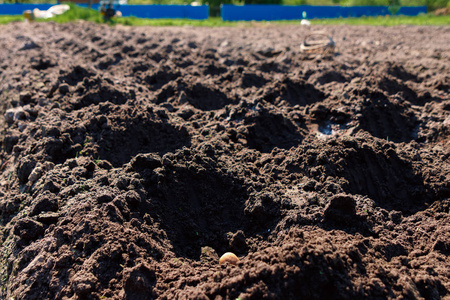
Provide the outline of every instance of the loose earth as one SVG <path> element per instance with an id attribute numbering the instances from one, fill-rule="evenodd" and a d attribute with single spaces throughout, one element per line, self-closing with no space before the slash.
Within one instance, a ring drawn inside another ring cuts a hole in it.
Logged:
<path id="1" fill-rule="evenodd" d="M 450 297 L 450 79 L 450 27 L 400 27 L 259 25 L 230 28 L 154 27 L 113 27 L 84 22 L 61 24 L 51 23 L 16 23 L 0 26 L 0 116 L 1 141 L 0 164 L 0 299 L 224 299 L 437 299 Z M 316 29 L 327 32 L 337 44 L 334 55 L 306 56 L 299 51 L 303 38 Z M 219 264 L 219 258 L 228 251 L 236 254 L 240 262 Z"/>

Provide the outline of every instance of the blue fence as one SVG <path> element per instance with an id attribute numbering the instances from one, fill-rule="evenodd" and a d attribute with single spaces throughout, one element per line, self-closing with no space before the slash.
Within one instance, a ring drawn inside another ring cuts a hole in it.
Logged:
<path id="1" fill-rule="evenodd" d="M 179 19 L 190 19 L 201 20 L 208 19 L 209 15 L 209 7 L 206 5 L 195 6 L 187 5 L 121 5 L 119 8 L 123 16 L 133 16 L 141 18 L 164 19 L 162 18 Z M 0 4 L 0 15 L 16 15 L 21 14 L 26 10 L 31 10 L 35 8 L 42 10 L 46 10 L 53 5 L 51 4 Z M 98 10 L 99 6 L 98 4 L 92 6 L 92 8 Z M 87 4 L 81 6 L 87 7 Z"/>
<path id="2" fill-rule="evenodd" d="M 425 6 L 420 6 L 418 7 L 401 7 L 400 9 L 396 14 L 396 15 L 415 16 L 416 16 L 423 13 L 427 13 L 427 7 Z"/>
<path id="3" fill-rule="evenodd" d="M 297 6 L 267 5 L 245 5 L 241 6 L 229 5 L 221 5 L 221 16 L 224 21 L 249 21 L 293 20 L 302 19 L 303 12 L 306 12 L 308 19 L 321 18 L 340 18 L 369 16 L 392 15 L 388 6 L 355 6 L 351 7 L 331 6 L 311 6 L 307 5 Z M 209 7 L 206 5 L 197 6 L 185 5 L 121 5 L 119 8 L 123 16 L 133 16 L 142 18 L 163 19 L 161 18 L 180 19 L 190 19 L 201 20 L 208 19 L 209 15 Z M 53 4 L 0 4 L 0 15 L 20 15 L 26 10 L 31 10 L 35 8 L 42 10 L 47 10 Z M 426 6 L 418 6 L 416 7 L 401 7 L 396 14 L 412 16 L 427 12 Z M 98 10 L 98 4 L 91 7 Z"/>
<path id="4" fill-rule="evenodd" d="M 55 4 L 0 4 L 0 15 L 20 15 L 26 10 L 32 10 L 36 8 L 40 9 L 41 10 L 46 10 Z"/>
<path id="5" fill-rule="evenodd" d="M 303 12 L 306 12 L 308 19 L 321 18 L 340 18 L 370 16 L 392 15 L 388 6 L 354 6 L 350 7 L 334 6 L 311 6 L 307 5 L 295 6 L 269 5 L 244 5 L 240 6 L 234 5 L 221 5 L 221 16 L 224 21 L 253 21 L 293 20 L 302 19 Z M 416 7 L 401 7 L 397 14 L 413 16 L 427 12 L 426 6 L 418 6 Z"/>

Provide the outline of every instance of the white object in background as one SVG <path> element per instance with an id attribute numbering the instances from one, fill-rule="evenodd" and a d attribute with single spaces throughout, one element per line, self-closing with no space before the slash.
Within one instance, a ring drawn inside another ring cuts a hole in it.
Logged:
<path id="1" fill-rule="evenodd" d="M 29 20 L 40 19 L 47 19 L 53 17 L 57 15 L 61 15 L 62 14 L 70 9 L 69 5 L 63 4 L 59 4 L 61 5 L 55 5 L 51 7 L 47 10 L 41 10 L 37 8 L 36 8 L 31 11 L 32 10 L 27 10 L 23 12 L 24 17 Z"/>
<path id="2" fill-rule="evenodd" d="M 70 8 L 70 6 L 66 4 L 59 4 L 61 5 L 56 5 L 51 7 L 46 11 L 49 12 L 54 15 L 60 15 L 69 10 Z"/>
<path id="3" fill-rule="evenodd" d="M 34 8 L 32 12 L 33 17 L 31 18 L 36 19 L 46 19 L 50 18 L 54 16 L 51 12 L 49 12 L 46 10 L 41 10 L 37 8 Z"/>
<path id="4" fill-rule="evenodd" d="M 310 26 L 311 24 L 311 22 L 305 19 L 302 19 L 300 24 L 304 26 Z"/>
<path id="5" fill-rule="evenodd" d="M 306 11 L 303 11 L 302 15 L 303 19 L 302 19 L 300 24 L 304 26 L 310 26 L 311 24 L 311 22 L 306 19 L 307 15 Z"/>

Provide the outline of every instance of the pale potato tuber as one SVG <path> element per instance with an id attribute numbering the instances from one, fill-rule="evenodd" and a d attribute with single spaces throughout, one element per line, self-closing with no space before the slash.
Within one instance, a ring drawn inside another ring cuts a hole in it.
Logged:
<path id="1" fill-rule="evenodd" d="M 220 265 L 225 263 L 229 263 L 235 265 L 239 262 L 239 258 L 233 253 L 229 252 L 227 252 L 220 257 L 219 262 Z"/>

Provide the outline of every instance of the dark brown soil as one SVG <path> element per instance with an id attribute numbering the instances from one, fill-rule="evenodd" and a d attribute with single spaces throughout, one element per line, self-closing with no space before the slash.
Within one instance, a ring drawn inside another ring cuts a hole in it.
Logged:
<path id="1" fill-rule="evenodd" d="M 0 27 L 0 111 L 5 117 L 0 120 L 2 150 L 0 154 L 0 274 L 2 299 L 417 299 L 450 299 L 450 90 L 450 27 L 349 27 L 258 26 L 238 28 L 191 28 L 111 27 L 81 22 L 72 24 L 15 23 Z M 311 30 L 326 30 L 337 44 L 335 56 L 308 58 L 299 52 L 302 40 Z M 238 265 L 218 265 L 218 256 L 233 251 L 240 259 Z"/>

